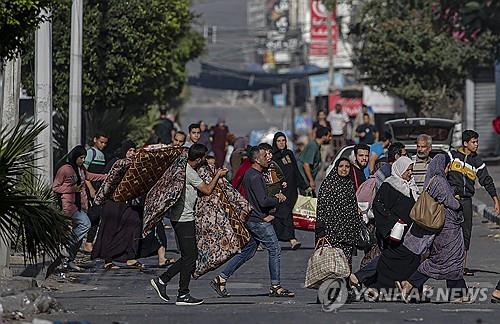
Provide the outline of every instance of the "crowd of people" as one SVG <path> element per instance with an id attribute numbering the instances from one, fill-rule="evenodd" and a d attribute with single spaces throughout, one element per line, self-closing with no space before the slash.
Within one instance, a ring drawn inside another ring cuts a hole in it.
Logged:
<path id="1" fill-rule="evenodd" d="M 219 297 L 228 297 L 228 281 L 239 268 L 252 259 L 261 244 L 267 251 L 270 282 L 269 297 L 294 297 L 295 293 L 281 285 L 281 242 L 289 243 L 292 250 L 300 249 L 302 243 L 295 236 L 292 211 L 300 193 L 317 195 L 316 240 L 326 238 L 330 245 L 342 249 L 352 271 L 347 280 L 351 289 L 368 287 L 375 296 L 381 288 L 399 288 L 406 303 L 413 288 L 422 291 L 428 278 L 445 280 L 449 288 L 467 288 L 464 276 L 474 275 L 466 266 L 472 228 L 472 198 L 476 179 L 484 186 L 493 199 L 496 211 L 500 213 L 500 204 L 493 181 L 477 153 L 479 135 L 469 129 L 462 134 L 463 147 L 432 157 L 432 138 L 424 133 L 417 138 L 417 154 L 410 158 L 403 143 L 393 142 L 389 133 L 379 134 L 373 126 L 373 115 L 364 110 L 352 133 L 359 138 L 352 158 L 338 158 L 319 187 L 318 173 L 324 161 L 322 153 L 331 149 L 336 153 L 346 142 L 346 115 L 338 108 L 331 113 L 319 112 L 311 138 L 299 154 L 289 149 L 287 135 L 281 132 L 275 134 L 272 145 L 265 143 L 250 147 L 246 138 L 233 136 L 222 118 L 210 130 L 203 121 L 189 125 L 187 133 L 183 132 L 164 111 L 147 144 L 186 148 L 187 156 L 184 188 L 178 200 L 164 216 L 170 220 L 170 225 L 159 222 L 154 231 L 143 238 L 142 216 L 144 211 L 144 197 L 124 202 L 107 201 L 101 205 L 94 204 L 93 200 L 107 174 L 115 163 L 133 158 L 138 148 L 131 140 L 124 141 L 120 150 L 112 160 L 106 160 L 103 151 L 109 141 L 106 134 L 97 133 L 89 150 L 80 145 L 69 152 L 66 162 L 58 168 L 52 188 L 58 194 L 64 213 L 73 220 L 71 241 L 54 264 L 63 264 L 73 270 L 83 270 L 74 262 L 78 250 L 90 254 L 93 259 L 103 259 L 105 270 L 117 270 L 123 267 L 144 268 L 138 258 L 158 255 L 158 267 L 169 267 L 164 274 L 151 280 L 151 284 L 162 300 L 169 301 L 166 286 L 176 275 L 180 275 L 177 305 L 197 305 L 204 301 L 190 295 L 189 282 L 194 271 L 198 254 L 194 214 L 198 196 L 212 194 L 219 179 L 226 178 L 250 204 L 251 210 L 245 225 L 251 236 L 249 242 L 223 266 L 219 274 L 209 284 Z M 428 232 L 417 226 L 410 216 L 413 206 L 424 191 L 445 208 L 445 224 L 439 232 Z M 167 241 L 164 229 L 172 225 L 180 258 L 169 261 L 165 256 Z M 209 184 L 201 179 L 197 170 L 208 163 L 215 173 Z M 375 238 L 370 245 L 360 246 L 360 232 L 365 226 Z M 359 271 L 352 270 L 352 260 L 359 250 L 365 252 Z M 467 301 L 467 295 L 462 295 L 457 301 Z M 500 294 L 494 295 L 492 300 L 499 300 Z"/>

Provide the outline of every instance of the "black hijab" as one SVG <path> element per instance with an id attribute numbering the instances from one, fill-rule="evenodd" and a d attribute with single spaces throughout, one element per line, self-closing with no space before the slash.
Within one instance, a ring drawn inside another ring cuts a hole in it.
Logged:
<path id="1" fill-rule="evenodd" d="M 285 148 L 281 150 L 281 149 L 278 148 L 277 143 L 278 138 L 283 137 L 285 138 L 285 141 L 287 139 L 285 134 L 282 132 L 276 132 L 274 136 L 272 145 L 273 151 L 273 159 L 275 160 L 279 160 L 286 155 L 287 155 L 289 150 L 288 150 L 286 145 L 285 144 Z"/>
<path id="2" fill-rule="evenodd" d="M 76 185 L 81 185 L 82 181 L 80 173 L 80 167 L 76 164 L 76 160 L 81 156 L 86 156 L 87 152 L 84 146 L 82 145 L 76 145 L 68 154 L 68 159 L 67 164 L 69 164 L 73 169 L 76 175 L 77 179 Z M 81 193 L 79 192 L 75 192 L 75 204 L 77 207 L 80 212 L 81 210 Z"/>
<path id="3" fill-rule="evenodd" d="M 338 173 L 338 167 L 342 161 L 351 162 L 346 158 L 340 158 L 335 164 L 335 168 L 328 175 L 320 186 L 317 205 L 317 221 L 324 225 L 326 229 L 326 234 L 331 244 L 340 243 L 355 246 L 359 238 L 359 232 L 361 219 L 358 213 L 358 207 L 354 189 L 354 185 L 349 175 L 341 177 Z"/>
<path id="4" fill-rule="evenodd" d="M 339 178 L 350 178 L 350 173 L 347 174 L 349 175 L 344 176 L 340 176 L 338 173 L 338 169 L 340 165 L 341 162 L 344 161 L 348 162 L 350 166 L 351 169 L 353 166 L 349 159 L 345 157 L 340 157 L 336 162 L 334 166 L 334 170 Z"/>
<path id="5" fill-rule="evenodd" d="M 126 155 L 129 149 L 135 148 L 138 146 L 131 140 L 126 140 L 122 142 L 121 147 L 118 156 L 119 160 L 120 159 L 126 158 Z"/>

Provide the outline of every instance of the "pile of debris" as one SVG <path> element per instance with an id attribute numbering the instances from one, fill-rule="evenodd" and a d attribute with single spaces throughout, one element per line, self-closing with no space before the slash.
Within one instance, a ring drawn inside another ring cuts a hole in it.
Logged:
<path id="1" fill-rule="evenodd" d="M 4 320 L 22 320 L 31 317 L 36 314 L 59 312 L 63 311 L 62 306 L 52 297 L 48 293 L 38 286 L 35 280 L 27 278 L 6 278 L 4 279 L 0 279 L 0 317 Z"/>

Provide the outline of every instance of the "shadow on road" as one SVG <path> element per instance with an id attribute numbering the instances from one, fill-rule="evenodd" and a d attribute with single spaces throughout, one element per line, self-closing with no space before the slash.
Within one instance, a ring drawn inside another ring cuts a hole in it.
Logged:
<path id="1" fill-rule="evenodd" d="M 471 272 L 475 274 L 476 273 L 481 273 L 496 274 L 500 274 L 500 272 L 494 271 L 485 270 L 479 269 L 469 269 Z"/>

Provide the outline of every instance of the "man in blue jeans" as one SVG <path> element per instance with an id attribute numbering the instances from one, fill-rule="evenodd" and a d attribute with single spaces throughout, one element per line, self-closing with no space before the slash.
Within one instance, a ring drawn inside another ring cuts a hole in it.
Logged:
<path id="1" fill-rule="evenodd" d="M 245 174 L 243 180 L 243 184 L 248 200 L 252 207 L 251 213 L 246 225 L 252 236 L 252 237 L 242 251 L 229 260 L 221 274 L 211 281 L 210 285 L 220 297 L 228 297 L 229 295 L 226 289 L 226 284 L 231 275 L 240 267 L 254 256 L 257 248 L 260 243 L 264 245 L 268 251 L 269 261 L 269 269 L 271 280 L 271 285 L 269 293 L 269 297 L 293 297 L 296 295 L 280 285 L 280 258 L 281 250 L 278 239 L 271 223 L 275 216 L 269 215 L 269 211 L 280 203 L 285 201 L 286 197 L 281 193 L 276 194 L 274 198 L 267 196 L 266 186 L 262 171 L 268 167 L 268 162 L 265 149 L 257 147 L 252 147 L 249 153 L 249 157 L 252 164 L 250 169 Z"/>

